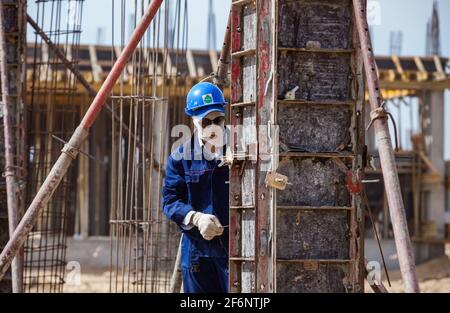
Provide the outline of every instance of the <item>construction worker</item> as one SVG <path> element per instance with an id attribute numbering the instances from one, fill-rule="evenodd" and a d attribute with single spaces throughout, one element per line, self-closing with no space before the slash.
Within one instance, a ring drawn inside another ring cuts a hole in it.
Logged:
<path id="1" fill-rule="evenodd" d="M 164 214 L 179 226 L 183 234 L 181 245 L 181 261 L 182 277 L 184 292 L 189 293 L 197 292 L 202 293 L 219 292 L 223 293 L 228 292 L 228 227 L 229 213 L 228 190 L 229 171 L 227 166 L 221 166 L 221 157 L 225 151 L 225 115 L 224 107 L 226 103 L 222 91 L 215 85 L 205 82 L 201 82 L 192 87 L 187 96 L 185 113 L 192 118 L 195 128 L 194 133 L 188 141 L 181 145 L 169 156 L 165 174 L 165 181 L 163 189 L 163 208 Z"/>

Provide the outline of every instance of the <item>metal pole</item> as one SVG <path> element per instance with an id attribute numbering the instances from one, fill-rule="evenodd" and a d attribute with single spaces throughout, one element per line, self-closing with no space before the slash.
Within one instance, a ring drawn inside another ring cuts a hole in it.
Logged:
<path id="1" fill-rule="evenodd" d="M 2 4 L 0 8 L 0 60 L 1 82 L 1 87 L 3 106 L 4 136 L 5 148 L 5 169 L 4 173 L 6 182 L 8 215 L 9 236 L 12 237 L 19 221 L 18 202 L 18 187 L 16 177 L 16 168 L 14 160 L 15 148 L 14 133 L 13 122 L 15 118 L 13 112 L 15 103 L 14 99 L 19 95 L 10 95 L 10 84 L 14 85 L 16 81 L 11 81 L 9 74 L 7 56 L 8 50 L 6 45 L 5 30 L 6 28 L 4 16 L 4 5 Z M 19 253 L 12 261 L 11 271 L 12 281 L 12 289 L 14 293 L 21 293 L 23 290 L 23 259 Z"/>
<path id="2" fill-rule="evenodd" d="M 220 56 L 217 70 L 216 75 L 214 79 L 214 83 L 220 88 L 227 84 L 228 73 L 230 53 L 231 39 L 231 9 L 230 9 L 223 45 Z"/>
<path id="3" fill-rule="evenodd" d="M 65 174 L 72 161 L 77 157 L 79 148 L 88 135 L 88 131 L 97 117 L 105 103 L 106 99 L 116 83 L 128 61 L 161 5 L 164 0 L 153 0 L 134 31 L 127 45 L 121 53 L 96 96 L 90 106 L 83 119 L 68 142 L 64 147 L 61 154 L 42 185 L 15 231 L 0 255 L 0 280 L 2 279 L 17 252 L 31 230 L 35 222 L 42 210 L 46 205 Z"/>
<path id="4" fill-rule="evenodd" d="M 169 292 L 172 293 L 179 293 L 181 288 L 182 283 L 181 270 L 181 245 L 183 237 L 183 235 L 181 235 L 181 236 L 178 249 L 174 267 L 173 272 L 171 277 L 170 288 Z"/>
<path id="5" fill-rule="evenodd" d="M 419 292 L 419 287 L 415 269 L 411 243 L 409 235 L 398 175 L 388 125 L 387 115 L 382 105 L 382 97 L 377 76 L 374 56 L 366 17 L 365 0 L 353 0 L 353 5 L 357 28 L 359 36 L 369 93 L 369 98 L 371 109 L 371 116 L 376 136 L 386 192 L 394 234 L 397 252 L 402 276 L 405 286 L 405 291 L 411 293 Z"/>

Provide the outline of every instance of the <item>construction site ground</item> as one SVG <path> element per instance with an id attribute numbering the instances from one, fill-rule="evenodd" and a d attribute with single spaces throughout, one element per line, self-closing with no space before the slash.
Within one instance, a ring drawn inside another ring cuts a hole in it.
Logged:
<path id="1" fill-rule="evenodd" d="M 420 286 L 421 292 L 431 293 L 435 292 L 444 293 L 450 293 L 450 244 L 446 245 L 446 255 L 426 262 L 417 266 L 417 272 L 420 282 Z M 81 281 L 79 285 L 66 285 L 63 292 L 70 293 L 82 293 L 105 292 L 109 292 L 110 277 L 109 272 L 109 268 L 104 267 L 100 268 L 82 268 Z M 386 279 L 383 275 L 383 283 L 390 292 L 403 292 L 404 288 L 399 270 L 389 272 L 391 284 L 390 288 Z M 365 291 L 369 293 L 373 292 L 366 281 Z"/>
<path id="2" fill-rule="evenodd" d="M 421 292 L 430 293 L 450 293 L 450 244 L 446 244 L 446 255 L 438 258 L 436 258 L 421 264 L 416 267 Z M 386 277 L 383 274 L 383 284 L 385 285 L 389 292 L 403 292 L 404 288 L 401 278 L 401 274 L 399 270 L 389 272 L 389 275 L 391 283 L 391 287 L 389 287 Z M 366 280 L 365 292 L 373 292 Z"/>

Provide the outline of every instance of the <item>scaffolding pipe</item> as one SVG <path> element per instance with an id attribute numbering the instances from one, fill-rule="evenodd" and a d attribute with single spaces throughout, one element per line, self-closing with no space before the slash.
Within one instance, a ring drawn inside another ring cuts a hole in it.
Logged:
<path id="1" fill-rule="evenodd" d="M 220 88 L 227 84 L 229 64 L 231 40 L 231 8 L 229 14 L 222 48 L 214 81 L 215 84 Z"/>
<path id="2" fill-rule="evenodd" d="M 181 235 L 177 252 L 177 254 L 170 283 L 170 287 L 169 292 L 172 293 L 180 293 L 181 288 L 182 284 L 181 265 L 181 246 L 183 238 L 183 235 Z"/>
<path id="3" fill-rule="evenodd" d="M 397 169 L 388 126 L 388 116 L 382 105 L 382 97 L 377 76 L 375 60 L 372 47 L 366 15 L 365 4 L 365 0 L 353 0 L 354 13 L 356 20 L 356 25 L 359 36 L 369 93 L 369 99 L 371 110 L 371 121 L 375 130 L 384 182 L 393 229 L 400 268 L 405 287 L 405 292 L 412 293 L 420 292 L 415 269 L 411 241 L 409 235 Z"/>
<path id="4" fill-rule="evenodd" d="M 14 102 L 12 98 L 19 95 L 10 95 L 10 84 L 14 84 L 8 74 L 7 54 L 8 50 L 6 45 L 5 30 L 6 28 L 4 16 L 4 6 L 1 4 L 0 11 L 0 55 L 1 87 L 3 107 L 4 140 L 5 150 L 5 169 L 4 174 L 6 182 L 9 235 L 11 239 L 19 221 L 18 190 L 18 186 L 16 176 L 16 168 L 14 160 L 15 147 L 14 140 L 14 131 L 13 122 L 14 118 L 12 110 L 14 106 Z M 12 290 L 15 294 L 23 292 L 23 259 L 20 253 L 12 261 L 11 271 L 12 283 Z M 19 244 L 18 249 L 22 246 Z"/>
<path id="5" fill-rule="evenodd" d="M 142 17 L 139 23 L 131 36 L 129 41 L 115 63 L 102 86 L 85 114 L 80 124 L 76 129 L 69 141 L 62 150 L 62 152 L 33 200 L 19 224 L 0 255 L 0 280 L 2 279 L 8 268 L 36 221 L 41 211 L 46 205 L 65 174 L 72 161 L 75 159 L 78 154 L 80 146 L 87 137 L 89 129 L 92 125 L 103 107 L 107 98 L 121 74 L 129 58 L 130 58 L 164 0 L 153 0 Z"/>

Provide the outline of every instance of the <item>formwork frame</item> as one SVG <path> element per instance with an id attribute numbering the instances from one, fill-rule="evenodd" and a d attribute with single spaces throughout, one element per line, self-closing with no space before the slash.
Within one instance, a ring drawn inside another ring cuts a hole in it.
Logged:
<path id="1" fill-rule="evenodd" d="M 236 129 L 243 124 L 243 130 L 234 132 L 231 145 L 233 158 L 230 176 L 230 291 L 238 292 L 362 292 L 364 287 L 363 228 L 364 212 L 361 199 L 364 162 L 364 83 L 361 53 L 357 46 L 358 41 L 351 1 L 315 1 L 269 0 L 247 1 L 238 0 L 232 2 L 231 124 Z M 294 39 L 293 45 L 282 45 L 287 41 L 278 37 L 289 32 L 286 28 L 293 23 L 298 27 L 309 14 L 311 24 L 338 21 L 337 31 L 348 32 L 344 43 L 334 38 L 336 29 L 312 29 L 304 22 L 303 36 L 310 40 Z M 286 175 L 293 182 L 282 191 L 275 190 L 266 180 L 268 173 L 275 171 Z M 303 77 L 294 75 L 300 71 L 324 77 L 310 78 L 310 86 Z M 290 99 L 282 98 L 297 82 L 300 90 Z M 338 78 L 345 82 L 336 87 L 329 82 Z M 319 181 L 317 195 L 309 179 Z M 340 244 L 343 252 L 336 252 L 333 244 Z M 288 236 L 300 236 L 296 245 Z M 343 139 L 342 145 L 330 146 Z M 298 20 L 288 20 L 289 16 L 295 16 Z M 333 131 L 340 134 L 331 139 Z M 344 26 L 346 18 L 352 22 Z M 339 242 L 332 240 L 339 236 Z"/>

